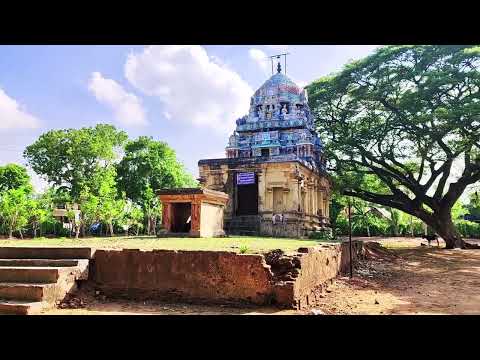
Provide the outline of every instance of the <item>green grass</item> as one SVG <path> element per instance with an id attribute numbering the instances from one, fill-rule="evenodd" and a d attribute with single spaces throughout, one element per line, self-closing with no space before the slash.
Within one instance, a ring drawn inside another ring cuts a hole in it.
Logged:
<path id="1" fill-rule="evenodd" d="M 325 242 L 317 240 L 261 237 L 253 237 L 243 236 L 224 238 L 159 238 L 152 236 L 140 236 L 138 237 L 96 237 L 75 239 L 69 238 L 42 238 L 19 240 L 15 239 L 11 240 L 0 240 L 0 246 L 39 247 L 81 247 L 104 248 L 113 248 L 118 249 L 122 248 L 151 250 L 152 249 L 183 250 L 205 250 L 228 251 L 252 253 L 262 253 L 274 249 L 281 249 L 288 253 L 294 252 L 300 247 L 311 247 Z"/>

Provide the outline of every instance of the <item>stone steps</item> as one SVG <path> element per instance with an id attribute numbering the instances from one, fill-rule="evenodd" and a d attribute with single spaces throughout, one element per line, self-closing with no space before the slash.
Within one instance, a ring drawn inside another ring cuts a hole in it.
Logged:
<path id="1" fill-rule="evenodd" d="M 0 299 L 9 300 L 36 301 L 41 301 L 45 298 L 51 298 L 54 292 L 54 288 L 57 283 L 11 283 L 5 282 L 0 284 Z"/>
<path id="2" fill-rule="evenodd" d="M 35 302 L 15 300 L 0 300 L 0 314 L 22 315 L 26 315 L 38 313 L 44 308 L 43 302 Z"/>
<path id="3" fill-rule="evenodd" d="M 24 267 L 14 266 L 10 267 L 6 266 L 2 266 L 0 269 L 0 282 L 10 282 L 33 283 L 56 283 L 60 276 L 60 269 L 52 267 Z"/>
<path id="4" fill-rule="evenodd" d="M 83 248 L 79 247 L 75 248 L 62 248 L 40 247 L 35 248 L 29 247 L 0 247 L 0 259 L 90 259 L 92 256 L 92 248 Z"/>
<path id="5" fill-rule="evenodd" d="M 243 216 L 236 216 L 226 221 L 225 228 L 228 234 L 237 235 L 258 235 L 260 232 L 260 220 L 259 216 L 255 215 L 245 215 Z"/>
<path id="6" fill-rule="evenodd" d="M 40 312 L 44 309 L 53 307 L 57 301 L 62 300 L 66 294 L 77 289 L 77 280 L 87 280 L 89 260 L 91 256 L 91 249 L 85 248 L 0 248 L 0 314 L 32 314 Z"/>
<path id="7" fill-rule="evenodd" d="M 78 260 L 70 259 L 0 259 L 0 267 L 10 266 L 29 267 L 70 267 L 78 265 Z"/>

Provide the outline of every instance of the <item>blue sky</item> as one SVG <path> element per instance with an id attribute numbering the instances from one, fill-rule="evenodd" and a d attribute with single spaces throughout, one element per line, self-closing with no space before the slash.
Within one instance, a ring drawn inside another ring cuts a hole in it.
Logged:
<path id="1" fill-rule="evenodd" d="M 233 129 L 235 120 L 248 110 L 250 96 L 271 74 L 270 62 L 263 57 L 287 50 L 290 54 L 287 60 L 287 75 L 301 86 L 339 69 L 350 60 L 361 58 L 371 53 L 377 46 L 304 46 L 287 45 L 264 46 L 257 45 L 207 46 L 0 46 L 0 164 L 15 162 L 24 164 L 22 153 L 25 147 L 33 142 L 42 133 L 50 129 L 92 126 L 98 123 L 111 123 L 124 130 L 133 138 L 146 134 L 157 140 L 165 141 L 177 151 L 177 156 L 194 176 L 198 175 L 197 163 L 200 158 L 223 157 L 229 134 Z M 43 187 L 40 179 L 34 176 L 34 183 L 39 190 Z"/>

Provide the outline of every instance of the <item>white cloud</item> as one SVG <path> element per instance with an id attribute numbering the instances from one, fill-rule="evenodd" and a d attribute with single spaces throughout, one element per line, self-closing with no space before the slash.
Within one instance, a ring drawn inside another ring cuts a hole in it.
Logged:
<path id="1" fill-rule="evenodd" d="M 40 124 L 39 120 L 24 110 L 17 101 L 10 97 L 0 88 L 0 130 L 16 129 L 37 128 Z"/>
<path id="2" fill-rule="evenodd" d="M 136 96 L 124 90 L 122 86 L 115 81 L 111 79 L 104 78 L 100 72 L 94 72 L 90 79 L 88 88 L 95 96 L 99 102 L 109 107 L 113 110 L 116 121 L 126 126 L 143 126 L 147 124 L 146 116 L 140 99 Z"/>
<path id="3" fill-rule="evenodd" d="M 242 116 L 248 112 L 250 98 L 253 92 L 249 85 L 234 71 L 230 69 L 214 58 L 210 57 L 205 49 L 198 45 L 185 46 L 173 45 L 165 46 L 148 46 L 142 52 L 130 54 L 125 65 L 125 75 L 132 85 L 148 95 L 158 97 L 165 106 L 166 118 L 172 121 L 180 121 L 189 122 L 195 125 L 208 127 L 220 132 L 228 132 L 234 129 L 236 118 Z"/>
<path id="4" fill-rule="evenodd" d="M 255 48 L 251 48 L 250 50 L 249 48 L 249 55 L 252 60 L 266 73 L 268 73 L 269 66 L 270 62 L 268 58 L 266 53 L 259 49 Z"/>

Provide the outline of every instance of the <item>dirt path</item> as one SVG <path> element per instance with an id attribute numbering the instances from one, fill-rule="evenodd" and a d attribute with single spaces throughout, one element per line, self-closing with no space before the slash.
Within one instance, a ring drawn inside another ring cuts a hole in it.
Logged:
<path id="1" fill-rule="evenodd" d="M 394 261 L 369 261 L 356 271 L 356 275 L 353 280 L 346 278 L 339 278 L 326 295 L 322 304 L 319 308 L 326 313 L 343 314 L 480 314 L 480 250 L 444 250 L 446 249 L 430 248 L 398 249 L 393 251 L 399 257 Z"/>
<path id="2" fill-rule="evenodd" d="M 146 302 L 142 302 L 115 300 L 98 301 L 100 300 L 86 299 L 85 307 L 81 308 L 63 309 L 58 308 L 45 311 L 41 315 L 275 315 L 279 314 L 284 315 L 294 315 L 298 313 L 293 310 L 280 310 L 275 308 L 261 307 L 238 307 L 211 305 L 198 305 L 179 303 L 169 303 L 150 301 Z"/>

